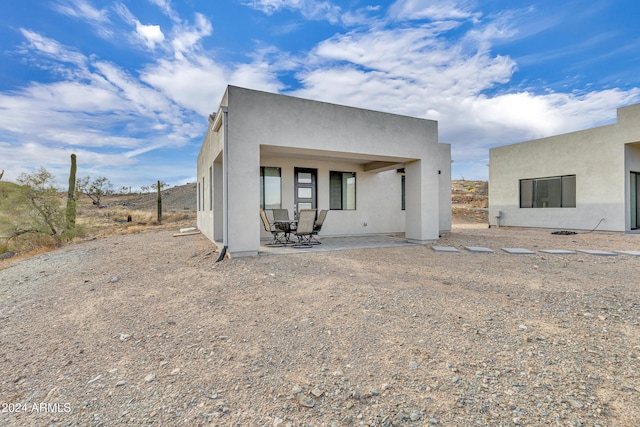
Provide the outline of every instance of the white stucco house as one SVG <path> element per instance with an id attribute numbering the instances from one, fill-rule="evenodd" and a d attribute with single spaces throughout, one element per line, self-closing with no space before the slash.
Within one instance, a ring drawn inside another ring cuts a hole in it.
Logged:
<path id="1" fill-rule="evenodd" d="M 450 196 L 451 164 L 450 145 L 438 143 L 437 121 L 428 120 L 344 106 L 230 86 L 226 90 L 219 107 L 209 118 L 209 126 L 197 160 L 198 196 L 197 226 L 202 233 L 217 244 L 227 247 L 227 253 L 234 257 L 258 255 L 261 239 L 269 237 L 261 223 L 259 209 L 287 208 L 293 217 L 293 211 L 306 208 L 330 209 L 319 236 L 361 235 L 404 232 L 408 241 L 420 243 L 432 242 L 451 228 L 451 200 Z"/>
<path id="2" fill-rule="evenodd" d="M 490 149 L 489 180 L 489 225 L 528 227 L 557 228 L 573 230 L 593 230 L 628 232 L 640 232 L 640 103 L 617 109 L 617 123 L 590 129 Z"/>

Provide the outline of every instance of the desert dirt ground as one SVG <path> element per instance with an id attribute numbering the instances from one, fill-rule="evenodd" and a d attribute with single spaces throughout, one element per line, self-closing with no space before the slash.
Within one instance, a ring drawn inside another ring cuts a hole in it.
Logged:
<path id="1" fill-rule="evenodd" d="M 262 256 L 216 262 L 216 248 L 202 235 L 171 237 L 176 230 L 162 229 L 91 240 L 18 261 L 0 272 L 0 426 L 210 425 L 215 426 L 526 426 L 640 426 L 640 256 L 548 255 L 539 249 L 640 250 L 640 236 L 593 232 L 569 236 L 551 235 L 549 230 L 457 227 L 437 243 L 463 249 L 458 253 L 437 253 L 429 246 L 422 246 Z M 535 255 L 512 255 L 499 250 L 503 247 L 523 247 L 536 251 Z M 493 254 L 469 253 L 463 246 L 485 246 L 496 250 Z"/>

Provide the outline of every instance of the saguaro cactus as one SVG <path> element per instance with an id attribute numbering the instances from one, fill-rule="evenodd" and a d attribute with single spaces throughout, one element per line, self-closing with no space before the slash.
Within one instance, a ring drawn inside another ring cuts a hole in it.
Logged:
<path id="1" fill-rule="evenodd" d="M 1 173 L 0 171 L 0 179 L 2 179 L 4 172 L 4 171 L 3 169 Z"/>
<path id="2" fill-rule="evenodd" d="M 161 190 L 162 188 L 161 183 L 158 179 L 157 184 L 157 220 L 158 224 L 161 224 L 162 220 L 162 199 Z"/>
<path id="3" fill-rule="evenodd" d="M 71 164 L 69 178 L 69 182 L 67 198 L 66 213 L 67 227 L 71 228 L 75 226 L 76 214 L 76 197 L 75 193 L 76 175 L 76 155 L 71 153 Z"/>

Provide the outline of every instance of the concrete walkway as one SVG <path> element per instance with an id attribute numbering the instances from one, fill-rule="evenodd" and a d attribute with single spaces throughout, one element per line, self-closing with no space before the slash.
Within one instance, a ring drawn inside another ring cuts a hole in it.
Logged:
<path id="1" fill-rule="evenodd" d="M 620 254 L 634 256 L 640 256 L 640 251 L 613 251 L 591 250 L 587 250 L 579 249 L 575 250 L 557 249 L 543 249 L 538 251 L 540 252 L 548 254 L 556 254 L 560 255 L 575 254 L 579 252 L 597 256 L 616 256 Z M 519 255 L 527 255 L 536 254 L 536 252 L 525 248 L 511 248 L 505 247 L 500 249 L 508 254 Z M 466 250 L 473 253 L 496 253 L 493 249 L 485 247 L 465 246 Z M 432 246 L 432 249 L 437 252 L 445 252 L 450 253 L 461 252 L 457 249 L 450 246 Z"/>
<path id="2" fill-rule="evenodd" d="M 290 246 L 278 247 L 269 247 L 263 245 L 268 241 L 263 241 L 259 251 L 259 255 L 268 255 L 321 252 L 362 249 L 413 246 L 421 246 L 409 242 L 403 237 L 391 235 L 373 235 L 369 236 L 333 237 L 324 237 L 319 240 L 323 243 L 309 248 L 295 248 Z M 576 249 L 565 249 L 549 248 L 537 250 L 541 253 L 555 255 L 564 255 L 582 253 L 598 256 L 613 256 L 624 255 L 640 257 L 640 251 L 611 251 Z M 516 256 L 524 256 L 538 253 L 536 251 L 525 248 L 518 248 L 508 247 L 492 249 L 487 247 L 465 246 L 464 250 L 473 253 L 484 254 L 495 254 L 496 250 Z M 441 253 L 458 253 L 463 250 L 450 246 L 440 246 L 436 244 L 430 247 L 435 251 Z"/>

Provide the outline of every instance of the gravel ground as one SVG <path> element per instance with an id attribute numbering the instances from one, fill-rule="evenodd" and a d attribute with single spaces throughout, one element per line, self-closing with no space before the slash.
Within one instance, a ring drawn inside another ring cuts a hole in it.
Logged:
<path id="1" fill-rule="evenodd" d="M 74 245 L 15 263 L 0 272 L 0 426 L 218 425 L 223 426 L 526 426 L 640 426 L 640 295 L 638 281 L 640 257 L 625 255 L 607 257 L 584 254 L 562 255 L 510 255 L 498 248 L 640 250 L 640 236 L 600 233 L 553 237 L 547 230 L 489 229 L 455 229 L 437 245 L 492 247 L 496 254 L 436 253 L 429 246 L 264 256 L 215 262 L 214 246 L 201 235 L 174 238 L 170 231 L 115 236 Z"/>

